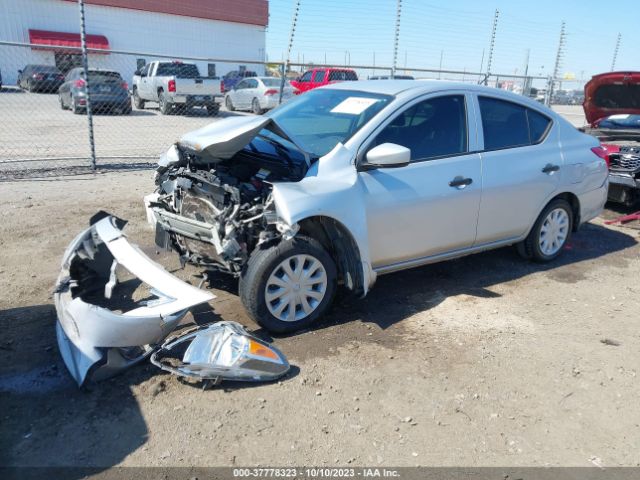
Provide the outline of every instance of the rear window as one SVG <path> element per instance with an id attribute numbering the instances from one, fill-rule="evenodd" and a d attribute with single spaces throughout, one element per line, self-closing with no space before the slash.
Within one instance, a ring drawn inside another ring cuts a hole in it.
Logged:
<path id="1" fill-rule="evenodd" d="M 59 69 L 57 67 L 53 66 L 34 66 L 31 68 L 35 71 L 43 73 L 59 73 Z"/>
<path id="2" fill-rule="evenodd" d="M 329 81 L 357 81 L 358 79 L 356 73 L 352 71 L 330 71 L 329 76 Z"/>
<path id="3" fill-rule="evenodd" d="M 160 63 L 157 70 L 156 75 L 159 76 L 174 76 L 177 78 L 198 78 L 200 75 L 197 66 L 193 64 L 173 63 Z"/>
<path id="4" fill-rule="evenodd" d="M 543 140 L 552 122 L 549 118 L 533 110 L 518 104 L 489 97 L 479 97 L 479 101 L 483 128 L 485 150 L 493 150 L 531 145 Z"/>
<path id="5" fill-rule="evenodd" d="M 262 81 L 265 86 L 270 87 L 279 87 L 281 83 L 281 79 L 277 78 L 263 78 Z M 285 86 L 289 86 L 289 82 L 285 80 Z"/>
<path id="6" fill-rule="evenodd" d="M 601 85 L 596 91 L 594 95 L 594 101 L 595 105 L 601 108 L 626 109 L 636 109 L 640 108 L 640 84 L 614 85 Z"/>
<path id="7" fill-rule="evenodd" d="M 123 79 L 118 72 L 107 72 L 89 71 L 89 82 L 93 83 L 98 82 L 109 82 L 120 81 Z"/>

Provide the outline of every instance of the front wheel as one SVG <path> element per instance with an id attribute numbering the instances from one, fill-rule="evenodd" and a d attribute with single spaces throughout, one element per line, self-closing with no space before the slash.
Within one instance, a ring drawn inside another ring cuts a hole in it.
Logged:
<path id="1" fill-rule="evenodd" d="M 241 299 L 250 316 L 259 324 L 271 332 L 282 333 L 293 332 L 308 327 L 324 314 L 332 303 L 336 288 L 336 267 L 332 258 L 317 241 L 309 237 L 297 236 L 290 240 L 254 251 L 240 280 L 239 291 Z"/>
<path id="2" fill-rule="evenodd" d="M 551 261 L 559 256 L 570 237 L 573 226 L 573 211 L 571 206 L 565 199 L 556 199 L 549 203 L 540 215 L 526 239 L 517 245 L 518 251 L 524 258 L 543 263 Z"/>
<path id="3" fill-rule="evenodd" d="M 145 108 L 145 101 L 140 98 L 137 88 L 134 88 L 133 93 L 133 99 L 135 108 L 141 110 Z"/>
<path id="4" fill-rule="evenodd" d="M 233 105 L 231 98 L 227 95 L 225 99 L 225 104 L 226 110 L 231 112 L 235 110 L 235 108 Z"/>

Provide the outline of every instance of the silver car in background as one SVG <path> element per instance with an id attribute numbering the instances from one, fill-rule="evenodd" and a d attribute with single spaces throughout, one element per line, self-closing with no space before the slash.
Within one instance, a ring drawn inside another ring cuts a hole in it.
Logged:
<path id="1" fill-rule="evenodd" d="M 330 308 L 338 283 L 358 295 L 366 295 L 379 275 L 514 244 L 524 258 L 547 263 L 561 254 L 572 232 L 601 213 L 607 197 L 608 171 L 597 139 L 582 133 L 555 112 L 533 100 L 489 87 L 437 81 L 378 80 L 339 83 L 309 91 L 263 116 L 230 117 L 183 136 L 159 161 L 155 192 L 145 198 L 150 222 L 156 226 L 156 243 L 176 250 L 183 261 L 240 278 L 239 295 L 249 314 L 261 325 L 274 332 L 289 332 L 308 327 Z"/>
<path id="2" fill-rule="evenodd" d="M 261 114 L 268 110 L 272 109 L 279 105 L 281 79 L 276 77 L 252 77 L 243 79 L 225 94 L 225 105 L 228 111 L 241 110 L 250 111 L 256 114 Z M 294 95 L 294 89 L 287 80 L 285 83 L 282 100 L 284 102 L 291 99 Z"/>

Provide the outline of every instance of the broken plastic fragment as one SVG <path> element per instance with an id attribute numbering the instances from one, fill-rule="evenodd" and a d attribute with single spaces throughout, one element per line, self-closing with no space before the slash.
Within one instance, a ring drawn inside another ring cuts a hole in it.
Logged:
<path id="1" fill-rule="evenodd" d="M 290 366 L 284 355 L 276 348 L 253 336 L 241 325 L 235 322 L 221 322 L 188 331 L 165 342 L 151 357 L 151 362 L 160 368 L 180 376 L 195 378 L 201 380 L 213 380 L 217 383 L 221 380 L 248 381 L 270 381 L 281 377 L 289 371 Z"/>

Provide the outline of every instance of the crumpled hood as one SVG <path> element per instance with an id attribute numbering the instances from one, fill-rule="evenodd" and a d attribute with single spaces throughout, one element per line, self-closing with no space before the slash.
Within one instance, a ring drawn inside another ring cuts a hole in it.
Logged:
<path id="1" fill-rule="evenodd" d="M 587 122 L 596 128 L 600 120 L 613 115 L 630 114 L 640 114 L 640 72 L 612 72 L 593 76 L 585 86 L 585 96 L 583 107 Z"/>
<path id="2" fill-rule="evenodd" d="M 220 159 L 229 159 L 252 141 L 260 131 L 272 122 L 272 118 L 261 116 L 242 116 L 229 118 L 214 122 L 204 127 L 186 134 L 180 138 L 178 145 L 208 157 Z"/>

